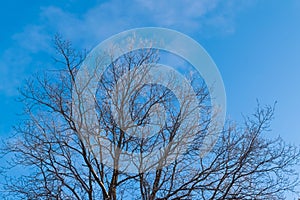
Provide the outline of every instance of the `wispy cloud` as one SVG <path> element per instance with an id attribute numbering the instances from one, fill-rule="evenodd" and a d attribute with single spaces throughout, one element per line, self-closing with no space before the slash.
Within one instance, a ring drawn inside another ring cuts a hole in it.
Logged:
<path id="1" fill-rule="evenodd" d="M 27 71 L 25 66 L 36 64 L 32 61 L 38 53 L 51 51 L 51 39 L 55 33 L 60 33 L 67 39 L 71 40 L 77 48 L 91 48 L 104 39 L 112 35 L 124 30 L 137 27 L 150 26 L 160 26 L 175 29 L 191 35 L 194 37 L 212 34 L 213 35 L 233 33 L 235 28 L 234 23 L 235 15 L 243 8 L 249 6 L 251 1 L 245 0 L 241 1 L 227 0 L 229 1 L 213 0 L 202 0 L 198 1 L 192 0 L 182 0 L 166 1 L 156 0 L 152 1 L 144 0 L 123 1 L 117 0 L 107 1 L 87 10 L 82 14 L 72 13 L 59 7 L 51 6 L 41 8 L 39 18 L 35 21 L 25 27 L 22 32 L 14 34 L 12 38 L 14 45 L 1 56 L 0 68 L 4 72 L 0 75 L 0 79 L 5 83 L 0 88 L 0 92 L 3 91 L 8 94 L 13 94 L 12 90 L 19 82 L 20 76 Z M 17 61 L 13 58 L 20 58 Z"/>
<path id="2" fill-rule="evenodd" d="M 10 48 L 3 53 L 1 57 L 0 64 L 1 73 L 0 74 L 0 94 L 3 93 L 8 96 L 13 96 L 17 94 L 17 88 L 20 83 L 21 83 L 23 75 L 27 73 L 25 72 L 26 68 L 25 66 L 26 66 L 31 62 L 31 58 L 25 51 L 17 49 Z"/>
<path id="3" fill-rule="evenodd" d="M 23 32 L 15 34 L 12 37 L 13 40 L 16 41 L 18 48 L 21 48 L 32 53 L 36 53 L 40 51 L 48 51 L 49 49 L 49 41 L 51 37 L 46 31 L 44 27 L 40 25 L 37 25 L 33 24 L 35 25 L 30 25 L 26 26 Z"/>
<path id="4" fill-rule="evenodd" d="M 42 37 L 47 38 L 57 32 L 76 43 L 82 46 L 94 45 L 109 36 L 124 30 L 136 27 L 149 26 L 158 26 L 176 29 L 189 34 L 208 34 L 208 30 L 221 34 L 225 34 L 234 31 L 234 22 L 235 14 L 248 5 L 253 1 L 246 0 L 240 1 L 229 0 L 225 1 L 217 0 L 202 0 L 198 1 L 192 0 L 181 0 L 167 1 L 155 0 L 151 1 L 145 0 L 139 0 L 127 1 L 113 0 L 108 2 L 102 3 L 94 7 L 89 9 L 83 14 L 71 13 L 58 7 L 51 6 L 41 8 L 40 18 L 36 24 L 25 27 L 23 35 L 30 38 L 27 40 L 44 42 Z M 24 43 L 23 38 L 17 37 Z M 42 34 L 48 34 L 48 36 L 42 36 Z"/>

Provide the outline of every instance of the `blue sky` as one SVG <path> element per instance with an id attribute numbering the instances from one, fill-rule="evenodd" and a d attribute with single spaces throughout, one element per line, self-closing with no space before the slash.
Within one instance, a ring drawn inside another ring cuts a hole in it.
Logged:
<path id="1" fill-rule="evenodd" d="M 190 36 L 200 43 L 209 53 L 219 68 L 226 88 L 228 117 L 235 120 L 242 120 L 242 113 L 249 114 L 254 111 L 257 99 L 263 104 L 272 104 L 277 101 L 275 117 L 272 126 L 272 130 L 269 134 L 270 137 L 280 135 L 288 142 L 300 145 L 300 19 L 300 1 L 296 0 L 247 0 L 236 1 L 232 0 L 204 0 L 196 1 L 190 0 L 158 1 L 141 0 L 123 1 L 119 0 L 105 1 L 92 0 L 88 1 L 73 0 L 59 1 L 48 0 L 40 1 L 29 0 L 25 1 L 11 0 L 0 3 L 0 23 L 1 27 L 0 40 L 0 136 L 5 137 L 9 135 L 11 125 L 20 118 L 16 115 L 21 112 L 21 105 L 14 101 L 18 95 L 17 88 L 22 86 L 24 80 L 35 72 L 50 68 L 53 63 L 50 56 L 54 54 L 52 47 L 51 39 L 55 33 L 59 33 L 73 42 L 75 47 L 90 49 L 106 38 L 112 35 L 128 29 L 147 26 L 156 26 L 174 29 Z"/>

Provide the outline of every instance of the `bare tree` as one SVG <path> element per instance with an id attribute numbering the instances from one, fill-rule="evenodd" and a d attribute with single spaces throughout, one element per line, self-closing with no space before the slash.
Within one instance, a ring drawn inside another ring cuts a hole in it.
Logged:
<path id="1" fill-rule="evenodd" d="M 128 53 L 119 58 L 114 58 L 111 53 L 111 64 L 98 80 L 96 94 L 93 99 L 84 99 L 81 89 L 87 86 L 75 80 L 79 69 L 86 55 L 72 49 L 70 42 L 64 41 L 58 36 L 54 41 L 59 57 L 56 61 L 63 69 L 48 71 L 27 82 L 26 86 L 21 91 L 26 119 L 15 128 L 15 135 L 2 146 L 2 157 L 9 159 L 9 172 L 2 173 L 6 180 L 3 186 L 5 192 L 2 199 L 102 199 L 106 200 L 131 199 L 157 200 L 161 199 L 284 199 L 285 191 L 293 191 L 298 182 L 298 175 L 294 169 L 295 165 L 299 164 L 299 149 L 284 142 L 281 138 L 268 139 L 262 134 L 269 130 L 274 111 L 273 107 L 258 107 L 253 116 L 245 119 L 245 124 L 238 127 L 230 121 L 226 124 L 214 148 L 204 157 L 200 157 L 204 139 L 209 133 L 207 128 L 214 126 L 209 93 L 205 85 L 193 84 L 193 79 L 190 80 L 197 102 L 195 107 L 195 99 L 176 88 L 183 100 L 179 108 L 176 94 L 168 88 L 175 82 L 167 82 L 163 85 L 144 83 L 159 58 L 159 52 L 153 49 L 144 49 Z M 81 106 L 80 102 L 74 107 L 74 92 L 77 99 L 93 102 L 97 116 L 96 121 L 97 129 L 88 122 L 90 113 Z M 192 109 L 201 112 L 201 118 L 197 122 L 197 127 L 190 126 L 182 132 L 183 121 L 189 118 Z M 152 134 L 153 129 L 147 129 L 147 125 L 156 125 L 163 120 L 159 118 L 164 117 L 163 124 L 158 124 L 157 133 Z M 102 61 L 102 57 L 95 58 L 99 65 Z M 153 113 L 157 114 L 156 121 L 151 117 Z M 167 113 L 163 116 L 159 115 L 163 109 Z M 170 81 L 176 75 L 169 73 Z M 160 152 L 159 156 L 155 158 L 155 152 Z M 22 172 L 13 171 L 25 168 Z M 178 140 L 187 137 L 182 141 Z"/>

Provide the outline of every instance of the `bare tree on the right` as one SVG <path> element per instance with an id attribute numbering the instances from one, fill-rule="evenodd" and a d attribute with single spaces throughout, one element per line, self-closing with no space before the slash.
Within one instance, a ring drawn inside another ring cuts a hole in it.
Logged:
<path id="1" fill-rule="evenodd" d="M 269 106 L 262 108 L 258 107 L 253 117 L 247 118 L 244 127 L 242 128 L 231 125 L 224 131 L 215 147 L 207 158 L 201 159 L 202 173 L 205 179 L 199 188 L 201 191 L 200 193 L 203 199 L 285 199 L 285 192 L 289 191 L 299 184 L 297 171 L 293 168 L 299 163 L 299 148 L 287 144 L 279 137 L 276 139 L 267 139 L 262 134 L 270 128 L 270 123 L 274 113 L 274 109 Z"/>

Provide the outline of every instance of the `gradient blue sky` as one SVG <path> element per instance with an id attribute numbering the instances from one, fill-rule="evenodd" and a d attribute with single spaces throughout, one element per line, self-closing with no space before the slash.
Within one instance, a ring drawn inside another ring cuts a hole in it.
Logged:
<path id="1" fill-rule="evenodd" d="M 60 33 L 67 39 L 71 40 L 76 48 L 85 48 L 90 49 L 106 38 L 119 32 L 132 28 L 148 26 L 156 26 L 174 29 L 189 35 L 201 44 L 209 53 L 217 65 L 222 75 L 227 93 L 227 100 L 228 118 L 236 120 L 242 120 L 242 114 L 249 114 L 254 111 L 257 99 L 263 104 L 271 104 L 278 101 L 270 137 L 280 135 L 287 141 L 299 145 L 300 142 L 300 1 L 296 0 L 240 0 L 203 0 L 197 1 L 191 0 L 159 1 L 141 0 L 123 1 L 119 0 L 105 1 L 92 0 L 88 1 L 73 0 L 59 1 L 48 0 L 40 1 L 29 0 L 25 1 L 11 0 L 1 2 L 0 13 L 0 136 L 5 137 L 9 135 L 11 127 L 18 119 L 17 114 L 21 112 L 21 105 L 14 100 L 18 95 L 17 88 L 22 86 L 24 80 L 35 72 L 45 69 L 49 69 L 53 63 L 50 56 L 54 53 L 52 47 L 51 39 L 55 33 Z"/>

